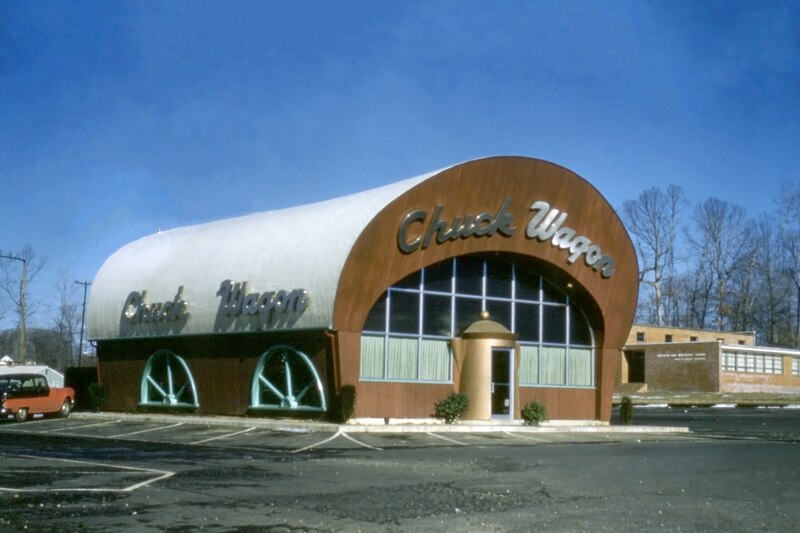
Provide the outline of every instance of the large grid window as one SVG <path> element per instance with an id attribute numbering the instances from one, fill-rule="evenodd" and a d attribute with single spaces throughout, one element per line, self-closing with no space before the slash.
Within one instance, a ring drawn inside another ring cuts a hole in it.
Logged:
<path id="1" fill-rule="evenodd" d="M 535 272 L 509 261 L 494 257 L 464 256 L 426 267 L 389 288 L 374 305 L 367 319 L 362 333 L 360 375 L 362 380 L 430 382 L 452 382 L 452 357 L 448 340 L 459 335 L 485 311 L 489 311 L 490 318 L 517 334 L 522 348 L 519 375 L 520 386 L 594 387 L 594 347 L 592 331 L 585 316 L 570 300 L 569 296 Z"/>
<path id="2" fill-rule="evenodd" d="M 779 355 L 762 354 L 743 352 L 724 351 L 722 355 L 722 370 L 729 372 L 751 373 L 774 374 L 783 374 L 783 357 Z"/>

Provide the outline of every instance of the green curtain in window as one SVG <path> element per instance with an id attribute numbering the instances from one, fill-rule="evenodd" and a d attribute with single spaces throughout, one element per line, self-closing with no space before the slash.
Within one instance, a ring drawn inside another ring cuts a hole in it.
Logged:
<path id="1" fill-rule="evenodd" d="M 522 385 L 533 385 L 538 384 L 539 356 L 539 351 L 538 346 L 530 346 L 522 345 L 519 370 L 519 383 Z"/>
<path id="2" fill-rule="evenodd" d="M 420 379 L 424 381 L 450 381 L 450 351 L 448 345 L 448 341 L 423 339 L 421 342 L 422 354 L 420 372 Z"/>
<path id="3" fill-rule="evenodd" d="M 592 383 L 592 350 L 588 348 L 573 348 L 570 349 L 569 363 L 570 365 L 570 380 L 568 384 L 574 386 L 590 386 Z"/>
<path id="4" fill-rule="evenodd" d="M 541 384 L 548 385 L 564 385 L 566 380 L 565 372 L 566 368 L 566 347 L 561 347 L 543 346 L 541 356 Z"/>
<path id="5" fill-rule="evenodd" d="M 370 336 L 362 335 L 361 344 L 360 377 L 368 379 L 382 379 L 384 376 L 384 337 L 380 336 Z"/>
<path id="6" fill-rule="evenodd" d="M 386 379 L 417 380 L 418 353 L 418 339 L 414 338 L 389 338 L 387 361 Z"/>

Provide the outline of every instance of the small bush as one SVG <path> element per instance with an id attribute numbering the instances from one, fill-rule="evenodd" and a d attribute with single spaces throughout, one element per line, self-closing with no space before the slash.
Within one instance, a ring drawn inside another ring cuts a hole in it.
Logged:
<path id="1" fill-rule="evenodd" d="M 435 414 L 436 418 L 443 419 L 445 423 L 450 424 L 462 417 L 469 407 L 469 401 L 467 395 L 463 393 L 450 393 L 447 397 L 435 404 Z"/>
<path id="2" fill-rule="evenodd" d="M 353 416 L 356 399 L 356 389 L 354 385 L 345 384 L 340 389 L 338 393 L 333 400 L 329 414 L 332 421 L 340 423 L 345 423 Z"/>
<path id="3" fill-rule="evenodd" d="M 620 419 L 622 424 L 627 425 L 631 423 L 633 415 L 633 404 L 631 398 L 627 396 L 624 396 L 621 401 L 620 408 Z"/>
<path id="4" fill-rule="evenodd" d="M 89 385 L 88 389 L 89 401 L 91 408 L 95 411 L 99 411 L 105 408 L 107 397 L 107 389 L 105 385 L 95 382 Z"/>
<path id="5" fill-rule="evenodd" d="M 535 400 L 533 400 L 525 405 L 522 410 L 522 417 L 525 425 L 538 425 L 542 422 L 547 420 L 546 410 L 543 404 Z"/>

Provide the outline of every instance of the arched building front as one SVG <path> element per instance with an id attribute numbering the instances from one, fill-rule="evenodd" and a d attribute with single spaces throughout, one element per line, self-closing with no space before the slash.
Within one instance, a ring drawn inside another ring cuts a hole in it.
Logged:
<path id="1" fill-rule="evenodd" d="M 107 407 L 112 410 L 175 408 L 210 414 L 288 414 L 326 411 L 341 385 L 355 385 L 357 393 L 355 417 L 414 418 L 431 416 L 434 404 L 455 390 L 469 393 L 472 419 L 519 418 L 520 409 L 533 398 L 544 404 L 551 419 L 609 419 L 618 358 L 633 321 L 638 286 L 636 257 L 629 236 L 609 203 L 587 182 L 567 169 L 544 161 L 520 157 L 495 157 L 472 161 L 373 190 L 307 206 L 256 214 L 157 233 L 124 246 L 107 260 L 94 281 L 88 311 L 90 337 L 97 341 L 99 376 L 108 393 Z"/>

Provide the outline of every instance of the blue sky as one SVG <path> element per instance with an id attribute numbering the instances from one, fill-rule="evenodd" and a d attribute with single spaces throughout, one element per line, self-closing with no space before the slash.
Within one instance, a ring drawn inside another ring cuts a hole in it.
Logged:
<path id="1" fill-rule="evenodd" d="M 31 287 L 31 298 L 42 305 L 32 322 L 47 327 L 57 279 L 92 280 L 105 259 L 120 246 L 158 230 L 258 211 L 293 206 L 367 189 L 478 157 L 509 154 L 543 158 L 572 169 L 594 184 L 616 207 L 653 185 L 679 184 L 696 201 L 712 195 L 743 206 L 754 216 L 770 210 L 782 183 L 800 181 L 800 1 L 671 1 L 253 1 L 0 1 L 0 251 L 18 251 L 28 244 L 48 262 Z M 0 327 L 14 327 L 16 320 L 9 312 Z"/>

